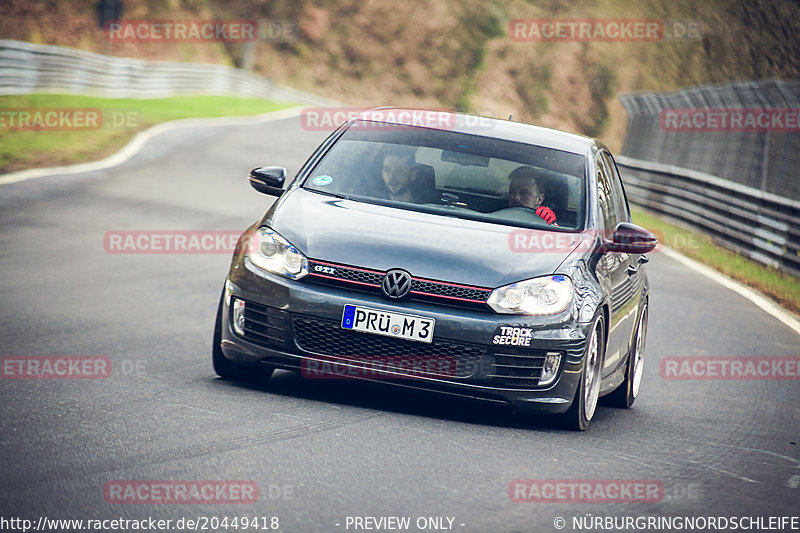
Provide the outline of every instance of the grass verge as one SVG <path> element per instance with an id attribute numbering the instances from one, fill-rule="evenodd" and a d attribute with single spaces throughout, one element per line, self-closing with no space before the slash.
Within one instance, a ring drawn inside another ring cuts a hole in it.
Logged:
<path id="1" fill-rule="evenodd" d="M 744 257 L 715 244 L 709 236 L 698 232 L 690 231 L 669 223 L 652 214 L 632 208 L 632 216 L 635 223 L 656 233 L 663 244 L 689 257 L 709 266 L 734 279 L 753 288 L 776 301 L 785 308 L 794 313 L 800 313 L 800 283 L 797 278 Z"/>
<path id="2" fill-rule="evenodd" d="M 120 99 L 75 95 L 45 94 L 0 96 L 0 174 L 25 169 L 80 163 L 101 159 L 116 152 L 139 132 L 161 122 L 186 118 L 253 115 L 285 108 L 292 105 L 263 99 L 215 96 L 179 97 L 151 99 Z M 27 126 L 36 125 L 37 111 L 39 120 L 50 120 L 37 130 L 18 129 L 24 112 L 28 112 Z M 82 110 L 71 114 L 69 110 Z M 76 129 L 65 128 L 78 125 Z"/>

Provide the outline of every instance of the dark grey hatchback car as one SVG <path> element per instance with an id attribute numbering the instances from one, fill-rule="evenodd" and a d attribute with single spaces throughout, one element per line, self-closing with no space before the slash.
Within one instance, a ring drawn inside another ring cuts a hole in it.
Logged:
<path id="1" fill-rule="evenodd" d="M 213 365 L 223 379 L 267 379 L 276 368 L 298 371 L 307 378 L 340 377 L 371 380 L 451 395 L 504 403 L 519 412 L 561 414 L 566 425 L 583 431 L 592 419 L 600 396 L 610 395 L 611 403 L 630 408 L 640 390 L 650 293 L 644 263 L 658 242 L 652 233 L 633 224 L 619 173 L 609 150 L 591 138 L 519 123 L 437 111 L 384 108 L 363 112 L 344 123 L 323 142 L 289 184 L 283 167 L 258 167 L 251 172 L 250 183 L 259 192 L 280 197 L 262 218 L 245 231 L 235 252 L 219 304 L 213 340 Z"/>

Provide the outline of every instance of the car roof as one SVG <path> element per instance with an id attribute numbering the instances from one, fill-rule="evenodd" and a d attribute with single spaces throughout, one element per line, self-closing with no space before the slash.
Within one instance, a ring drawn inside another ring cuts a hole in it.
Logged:
<path id="1" fill-rule="evenodd" d="M 417 126 L 495 138 L 546 147 L 573 153 L 584 155 L 593 147 L 603 146 L 592 138 L 555 129 L 532 125 L 511 120 L 504 120 L 437 109 L 381 107 L 360 112 L 352 117 L 348 122 L 359 120 L 382 122 L 403 125 Z"/>

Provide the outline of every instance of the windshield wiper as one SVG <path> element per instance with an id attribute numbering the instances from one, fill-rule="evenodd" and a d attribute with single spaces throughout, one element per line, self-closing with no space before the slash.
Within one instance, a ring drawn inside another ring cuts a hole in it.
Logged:
<path id="1" fill-rule="evenodd" d="M 306 188 L 306 190 L 308 190 L 322 194 L 335 197 L 341 199 L 350 200 L 349 196 L 341 193 L 337 193 L 329 191 L 319 190 L 321 189 Z"/>

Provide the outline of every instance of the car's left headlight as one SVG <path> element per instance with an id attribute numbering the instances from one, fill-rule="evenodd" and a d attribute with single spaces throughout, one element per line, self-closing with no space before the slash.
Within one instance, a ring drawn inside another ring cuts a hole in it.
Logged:
<path id="1" fill-rule="evenodd" d="M 283 237 L 276 232 L 266 227 L 261 227 L 252 234 L 248 246 L 245 264 L 252 271 L 259 273 L 255 268 L 292 279 L 299 279 L 308 274 L 308 262 L 305 256 Z"/>
<path id="2" fill-rule="evenodd" d="M 487 304 L 497 313 L 505 314 L 550 315 L 561 313 L 569 306 L 573 296 L 573 283 L 569 277 L 562 275 L 552 275 L 525 280 L 495 289 L 487 300 Z"/>

